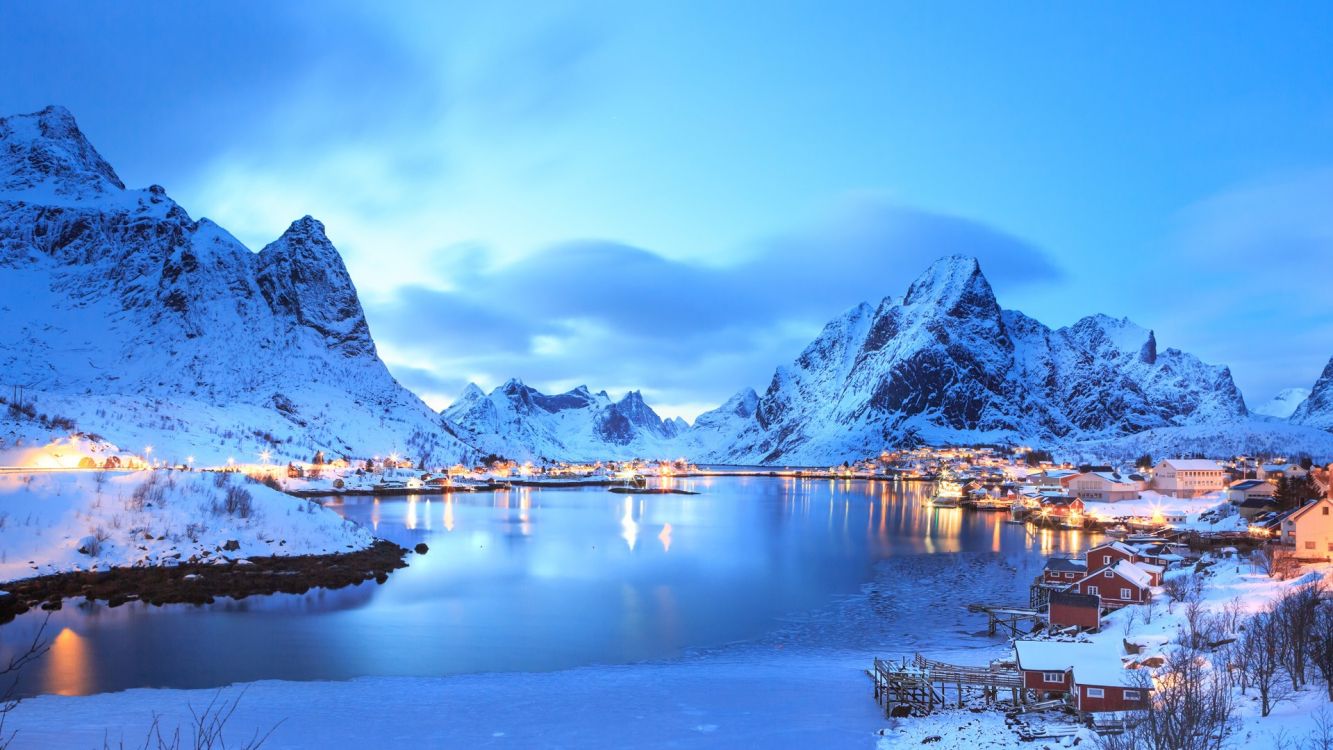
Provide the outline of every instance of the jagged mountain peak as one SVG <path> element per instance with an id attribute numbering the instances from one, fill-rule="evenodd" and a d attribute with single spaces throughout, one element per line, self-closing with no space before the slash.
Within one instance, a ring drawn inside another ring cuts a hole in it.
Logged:
<path id="1" fill-rule="evenodd" d="M 684 429 L 678 422 L 662 420 L 644 400 L 640 391 L 630 391 L 618 401 L 612 401 L 603 390 L 595 394 L 584 384 L 558 394 L 546 395 L 516 379 L 512 379 L 486 397 L 478 399 L 459 398 L 441 414 L 446 424 L 484 451 L 519 459 L 561 458 L 594 460 L 607 458 L 658 457 L 673 453 L 666 445 Z"/>
<path id="2" fill-rule="evenodd" d="M 936 261 L 911 284 L 903 300 L 903 305 L 933 308 L 952 315 L 981 314 L 998 317 L 999 307 L 990 284 L 986 279 L 976 258 L 962 255 L 942 257 Z"/>
<path id="3" fill-rule="evenodd" d="M 1308 396 L 1294 411 L 1289 419 L 1292 423 L 1305 425 L 1333 431 L 1333 358 L 1330 359 L 1312 387 Z"/>
<path id="4" fill-rule="evenodd" d="M 473 451 L 445 433 L 435 413 L 393 378 L 377 355 L 352 281 L 319 222 L 306 216 L 257 254 L 213 222 L 193 219 L 159 187 L 128 191 L 64 109 L 50 108 L 38 113 L 0 119 L 0 288 L 23 288 L 31 299 L 0 299 L 10 336 L 0 342 L 0 369 L 34 385 L 50 407 L 70 416 L 81 429 L 101 433 L 116 443 L 124 434 L 139 442 L 149 437 L 167 455 L 223 456 L 272 448 L 273 454 L 304 458 L 317 449 L 338 455 L 370 455 L 396 448 L 428 462 L 463 458 Z"/>
<path id="5" fill-rule="evenodd" d="M 89 197 L 125 189 L 123 182 L 82 133 L 71 113 L 61 106 L 49 106 L 38 112 L 0 118 L 0 192 L 19 193 L 46 190 L 55 195 L 67 198 Z"/>
<path id="6" fill-rule="evenodd" d="M 779 366 L 749 420 L 738 419 L 731 403 L 697 419 L 693 439 L 704 460 L 747 463 L 810 462 L 816 464 L 870 454 L 903 441 L 924 439 L 938 441 L 1011 439 L 1053 441 L 1073 436 L 1118 436 L 1146 429 L 1241 417 L 1246 410 L 1227 368 L 1207 364 L 1173 348 L 1159 354 L 1154 334 L 1128 320 L 1093 314 L 1058 332 L 1021 313 L 1001 309 L 975 258 L 954 255 L 937 261 L 915 280 L 901 302 L 886 297 L 870 316 L 862 304 L 832 321 L 790 366 Z"/>
<path id="7" fill-rule="evenodd" d="M 375 355 L 375 348 L 355 287 L 338 251 L 328 239 L 321 223 L 308 215 L 292 223 L 279 238 L 262 249 L 256 256 L 257 269 L 256 281 L 266 301 L 275 312 L 292 318 L 301 326 L 319 335 L 329 347 L 340 351 L 346 356 Z"/>

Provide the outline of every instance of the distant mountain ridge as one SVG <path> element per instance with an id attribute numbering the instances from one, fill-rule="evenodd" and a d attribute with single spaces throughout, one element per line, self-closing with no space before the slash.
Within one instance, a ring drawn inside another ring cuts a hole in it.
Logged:
<path id="1" fill-rule="evenodd" d="M 605 391 L 593 393 L 584 385 L 560 394 L 546 395 L 514 378 L 486 394 L 474 384 L 469 384 L 458 398 L 441 413 L 443 424 L 461 439 L 485 452 L 520 460 L 595 460 L 672 455 L 677 439 L 689 426 L 682 419 L 664 420 L 644 402 L 640 391 L 631 391 L 618 401 L 613 401 Z"/>
<path id="2" fill-rule="evenodd" d="M 1251 410 L 1255 414 L 1282 419 L 1289 419 L 1296 410 L 1312 393 L 1311 388 L 1284 388 L 1271 399 L 1263 404 Z"/>
<path id="3" fill-rule="evenodd" d="M 294 221 L 282 236 L 255 254 L 210 220 L 194 220 L 158 186 L 130 191 L 86 139 L 67 110 L 51 106 L 38 113 L 0 118 L 0 287 L 25 293 L 1 297 L 0 368 L 8 384 L 24 385 L 40 411 L 73 419 L 78 429 L 97 433 L 132 450 L 156 444 L 162 458 L 253 461 L 262 449 L 279 456 L 307 458 L 317 449 L 332 455 L 368 456 L 396 451 L 422 459 L 452 462 L 475 452 L 442 429 L 434 412 L 392 377 L 379 358 L 352 281 L 320 222 L 308 216 Z"/>

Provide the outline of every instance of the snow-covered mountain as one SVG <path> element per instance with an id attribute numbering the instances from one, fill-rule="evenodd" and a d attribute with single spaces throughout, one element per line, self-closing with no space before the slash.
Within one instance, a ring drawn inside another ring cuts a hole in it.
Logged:
<path id="1" fill-rule="evenodd" d="M 1048 442 L 1124 436 L 1153 428 L 1221 422 L 1245 417 L 1247 408 L 1226 367 L 1209 365 L 1177 349 L 1159 350 L 1153 333 L 1126 320 L 1093 315 L 1056 331 L 1016 311 L 1001 310 L 975 258 L 957 256 L 940 259 L 921 275 L 902 298 L 887 297 L 875 307 L 863 303 L 828 324 L 792 365 L 778 368 L 769 387 L 753 408 L 722 408 L 691 430 L 690 441 L 700 448 L 694 459 L 729 462 L 822 464 L 875 453 L 884 447 L 912 440 L 969 442 L 1003 440 Z"/>
<path id="2" fill-rule="evenodd" d="M 441 428 L 436 414 L 392 377 L 379 358 L 352 282 L 321 223 L 307 216 L 294 222 L 282 236 L 255 254 L 209 219 L 194 220 L 158 186 L 129 190 L 83 135 L 68 111 L 52 106 L 38 113 L 0 119 L 0 290 L 0 368 L 5 386 L 25 386 L 27 405 L 44 414 L 71 419 L 78 430 L 94 433 L 133 451 L 152 444 L 160 458 L 252 461 L 259 450 L 270 449 L 276 457 L 308 457 L 318 448 L 330 455 L 367 456 L 395 451 L 430 461 L 451 462 L 474 452 Z"/>
<path id="3" fill-rule="evenodd" d="M 1331 358 L 1310 391 L 1308 397 L 1297 406 L 1289 418 L 1292 423 L 1316 428 L 1333 432 L 1333 358 Z"/>
<path id="4" fill-rule="evenodd" d="M 1296 410 L 1311 394 L 1311 389 L 1307 388 L 1294 387 L 1284 389 L 1266 403 L 1251 410 L 1254 414 L 1282 419 L 1290 418 Z"/>
<path id="5" fill-rule="evenodd" d="M 484 452 L 519 460 L 585 460 L 672 457 L 678 449 L 676 440 L 689 426 L 682 419 L 663 420 L 644 402 L 639 391 L 631 391 L 618 401 L 613 401 L 604 390 L 593 394 L 585 385 L 561 394 L 545 395 L 515 378 L 487 394 L 474 384 L 469 384 L 458 398 L 441 413 L 443 424 L 462 439 Z"/>

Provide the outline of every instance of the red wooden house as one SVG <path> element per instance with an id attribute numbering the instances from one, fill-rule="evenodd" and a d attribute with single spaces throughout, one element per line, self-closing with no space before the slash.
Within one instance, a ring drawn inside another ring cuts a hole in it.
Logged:
<path id="1" fill-rule="evenodd" d="M 1147 698 L 1148 688 L 1137 685 L 1134 672 L 1124 668 L 1117 651 L 1100 644 L 1047 641 L 1020 641 L 1014 643 L 1017 664 L 1025 687 L 1037 691 L 1041 698 L 1071 696 L 1074 707 L 1081 712 L 1125 711 L 1142 708 Z"/>
<path id="2" fill-rule="evenodd" d="M 1111 567 L 1103 568 L 1087 575 L 1072 586 L 1070 591 L 1081 594 L 1099 596 L 1104 607 L 1117 608 L 1130 604 L 1139 604 L 1147 602 L 1151 597 L 1152 578 L 1150 574 L 1132 563 L 1122 561 Z"/>
<path id="3" fill-rule="evenodd" d="M 1132 563 L 1140 561 L 1139 551 L 1135 548 L 1118 541 L 1112 541 L 1095 546 L 1088 550 L 1085 557 L 1089 571 L 1096 571 L 1106 567 L 1113 566 L 1121 560 Z"/>
<path id="4" fill-rule="evenodd" d="M 1071 585 L 1076 581 L 1086 576 L 1087 568 L 1085 561 L 1075 559 L 1054 557 L 1047 560 L 1043 569 L 1042 582 L 1051 585 Z"/>
<path id="5" fill-rule="evenodd" d="M 1082 712 L 1120 712 L 1144 708 L 1150 691 L 1148 687 L 1137 684 L 1135 671 L 1125 669 L 1121 663 L 1104 660 L 1081 662 L 1075 669 L 1075 683 L 1074 702 L 1077 709 Z"/>
<path id="6" fill-rule="evenodd" d="M 1081 594 L 1067 591 L 1052 591 L 1049 597 L 1048 622 L 1052 628 L 1059 628 L 1075 626 L 1083 629 L 1096 630 L 1100 627 L 1101 596 Z"/>

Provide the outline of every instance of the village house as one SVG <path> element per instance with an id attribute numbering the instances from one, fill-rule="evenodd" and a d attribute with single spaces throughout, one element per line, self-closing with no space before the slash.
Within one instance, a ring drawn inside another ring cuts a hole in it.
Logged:
<path id="1" fill-rule="evenodd" d="M 1061 479 L 1061 485 L 1067 492 L 1083 501 L 1110 502 L 1137 499 L 1145 487 L 1145 483 L 1142 478 L 1136 479 L 1107 471 L 1090 471 L 1072 475 Z"/>
<path id="2" fill-rule="evenodd" d="M 1233 505 L 1240 507 L 1248 500 L 1271 500 L 1275 497 L 1276 487 L 1273 483 L 1260 479 L 1249 479 L 1236 482 L 1229 486 L 1226 492 L 1228 498 Z"/>
<path id="3" fill-rule="evenodd" d="M 1053 557 L 1048 559 L 1043 569 L 1042 582 L 1051 585 L 1071 585 L 1076 581 L 1086 576 L 1088 567 L 1084 561 L 1068 558 Z"/>
<path id="4" fill-rule="evenodd" d="M 1310 472 L 1298 464 L 1282 463 L 1261 464 L 1256 472 L 1258 478 L 1275 484 L 1279 478 L 1296 479 L 1302 478 Z"/>
<path id="5" fill-rule="evenodd" d="M 1088 572 L 1096 572 L 1103 568 L 1112 566 L 1121 561 L 1133 563 L 1139 562 L 1140 558 L 1138 549 L 1119 541 L 1112 541 L 1097 545 L 1089 549 L 1085 555 Z"/>
<path id="6" fill-rule="evenodd" d="M 1142 709 L 1146 701 L 1148 689 L 1133 684 L 1133 671 L 1126 669 L 1118 654 L 1104 646 L 1092 643 L 1018 640 L 1014 643 L 1016 660 L 1025 687 L 1038 692 L 1041 698 L 1071 696 L 1074 708 L 1080 712 L 1093 713 Z"/>
<path id="7" fill-rule="evenodd" d="M 1101 600 L 1099 596 L 1082 594 L 1068 591 L 1053 591 L 1049 594 L 1047 617 L 1051 628 L 1077 627 L 1088 630 L 1097 630 L 1100 625 Z"/>
<path id="8" fill-rule="evenodd" d="M 1016 662 L 1024 687 L 1037 693 L 1039 700 L 1066 695 L 1073 690 L 1073 669 L 1076 662 L 1085 659 L 1099 658 L 1105 650 L 1092 644 L 1019 640 L 1014 643 Z"/>
<path id="9" fill-rule="evenodd" d="M 1152 489 L 1164 494 L 1180 498 L 1193 498 L 1226 489 L 1226 474 L 1222 467 L 1213 461 L 1204 459 L 1164 459 L 1158 463 L 1153 472 Z"/>
<path id="10" fill-rule="evenodd" d="M 1043 494 L 1038 497 L 1039 514 L 1044 518 L 1061 519 L 1083 514 L 1085 507 L 1083 501 L 1075 497 L 1065 495 Z"/>
<path id="11" fill-rule="evenodd" d="M 1076 475 L 1076 471 L 1064 469 L 1050 469 L 1028 475 L 1025 479 L 1026 483 L 1041 489 L 1063 489 L 1063 480 Z"/>
<path id="12" fill-rule="evenodd" d="M 1104 607 L 1117 608 L 1132 604 L 1140 604 L 1151 600 L 1152 575 L 1133 563 L 1121 560 L 1111 567 L 1104 568 L 1088 574 L 1073 585 L 1070 590 L 1076 593 L 1099 596 Z"/>
<path id="13" fill-rule="evenodd" d="M 1308 503 L 1284 518 L 1281 524 L 1281 542 L 1292 548 L 1291 554 L 1299 560 L 1333 560 L 1333 501 L 1326 497 Z"/>
<path id="14" fill-rule="evenodd" d="M 1145 563 L 1161 567 L 1164 571 L 1183 562 L 1185 558 L 1182 554 L 1178 553 L 1173 546 L 1167 543 L 1156 543 L 1135 546 L 1140 564 Z"/>
<path id="15" fill-rule="evenodd" d="M 1074 669 L 1075 697 L 1074 705 L 1078 711 L 1087 713 L 1128 711 L 1145 708 L 1148 688 L 1131 684 L 1133 673 L 1117 660 L 1097 659 L 1080 661 Z"/>

